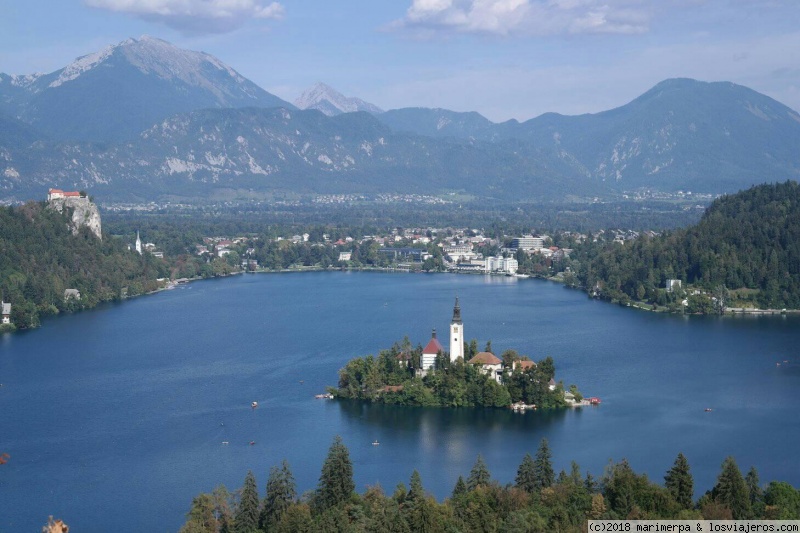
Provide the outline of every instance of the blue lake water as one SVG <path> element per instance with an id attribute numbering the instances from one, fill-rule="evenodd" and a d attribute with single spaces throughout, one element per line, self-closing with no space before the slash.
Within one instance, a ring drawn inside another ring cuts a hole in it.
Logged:
<path id="1" fill-rule="evenodd" d="M 287 458 L 301 492 L 315 488 L 332 437 L 341 434 L 351 453 L 358 490 L 378 483 L 388 492 L 418 468 L 426 488 L 440 499 L 449 494 L 459 474 L 467 475 L 479 452 L 499 482 L 511 482 L 526 451 L 534 454 L 542 436 L 549 440 L 556 469 L 568 469 L 572 459 L 598 478 L 609 461 L 627 458 L 634 468 L 659 481 L 681 451 L 689 458 L 699 495 L 712 486 L 724 457 L 734 455 L 743 471 L 755 464 L 763 481 L 784 480 L 799 486 L 800 320 L 796 317 L 727 318 L 670 316 L 643 312 L 587 299 L 584 294 L 544 281 L 480 276 L 334 272 L 243 276 L 201 282 L 92 311 L 47 320 L 39 331 L 0 336 L 0 451 L 12 456 L 0 469 L 0 532 L 38 531 L 51 514 L 64 520 L 75 531 L 178 531 L 193 496 L 221 484 L 239 489 L 248 470 L 255 472 L 262 496 L 269 468 Z M 414 344 L 427 342 L 432 327 L 447 332 L 455 295 L 460 297 L 466 339 L 478 338 L 480 348 L 490 339 L 496 354 L 510 347 L 537 360 L 551 354 L 556 363 L 557 377 L 603 399 L 602 406 L 561 412 L 514 414 L 506 410 L 397 408 L 313 399 L 337 380 L 337 371 L 352 357 L 376 352 L 407 334 Z"/>

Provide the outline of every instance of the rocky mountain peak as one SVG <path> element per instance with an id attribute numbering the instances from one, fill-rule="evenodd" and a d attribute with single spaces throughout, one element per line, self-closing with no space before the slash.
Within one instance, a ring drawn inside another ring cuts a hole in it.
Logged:
<path id="1" fill-rule="evenodd" d="M 328 116 L 334 116 L 343 113 L 361 111 L 365 111 L 374 114 L 378 114 L 383 113 L 383 110 L 373 104 L 355 97 L 347 97 L 325 83 L 319 82 L 305 91 L 295 100 L 294 104 L 301 109 L 316 109 L 322 112 Z"/>

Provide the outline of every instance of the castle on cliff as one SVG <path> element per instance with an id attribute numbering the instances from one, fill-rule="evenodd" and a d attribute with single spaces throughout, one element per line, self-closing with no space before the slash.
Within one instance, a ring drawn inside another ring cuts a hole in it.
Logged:
<path id="1" fill-rule="evenodd" d="M 47 197 L 47 206 L 61 213 L 67 208 L 72 209 L 72 217 L 70 225 L 73 234 L 77 234 L 81 227 L 86 227 L 99 239 L 101 239 L 101 221 L 99 211 L 97 207 L 85 193 L 74 191 L 65 191 L 58 189 L 50 188 Z"/>

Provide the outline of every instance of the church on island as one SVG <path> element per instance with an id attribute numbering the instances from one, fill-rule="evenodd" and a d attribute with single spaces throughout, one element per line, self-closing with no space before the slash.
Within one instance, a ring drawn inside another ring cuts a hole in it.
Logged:
<path id="1" fill-rule="evenodd" d="M 458 297 L 456 297 L 450 327 L 449 350 L 449 358 L 451 363 L 456 362 L 459 358 L 464 359 L 464 329 Z M 431 338 L 423 350 L 421 358 L 421 368 L 417 369 L 417 375 L 422 378 L 430 371 L 435 369 L 437 356 L 446 352 L 437 337 L 437 331 L 433 329 Z M 483 372 L 488 375 L 498 383 L 502 383 L 502 360 L 490 352 L 486 351 L 478 353 L 466 363 L 474 365 L 480 365 Z"/>
<path id="2" fill-rule="evenodd" d="M 504 351 L 500 358 L 491 352 L 491 344 L 487 343 L 485 351 L 478 352 L 475 339 L 465 344 L 465 334 L 459 299 L 455 298 L 448 340 L 439 339 L 435 329 L 424 347 L 420 344 L 413 348 L 408 337 L 380 353 L 352 359 L 339 372 L 338 388 L 331 387 L 327 390 L 333 397 L 399 405 L 431 407 L 508 407 L 518 410 L 533 408 L 560 408 L 570 406 L 588 405 L 574 384 L 567 392 L 562 383 L 555 383 L 555 366 L 551 356 L 535 362 L 511 349 Z"/>

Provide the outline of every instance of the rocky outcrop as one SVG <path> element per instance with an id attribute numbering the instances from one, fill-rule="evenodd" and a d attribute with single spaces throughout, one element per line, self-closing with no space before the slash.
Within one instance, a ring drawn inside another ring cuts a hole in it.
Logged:
<path id="1" fill-rule="evenodd" d="M 68 197 L 52 198 L 48 200 L 48 206 L 62 213 L 69 209 L 72 213 L 70 227 L 74 235 L 77 234 L 82 227 L 88 227 L 91 232 L 99 239 L 101 239 L 101 219 L 99 211 L 96 205 L 92 202 L 88 196 L 66 196 Z"/>

